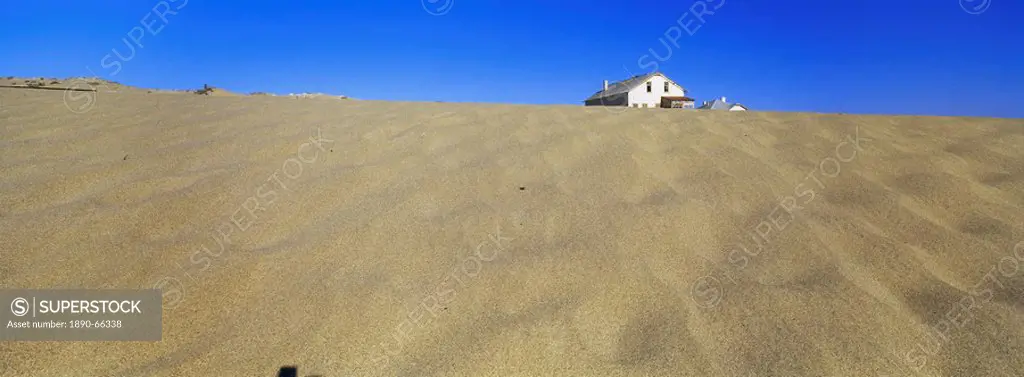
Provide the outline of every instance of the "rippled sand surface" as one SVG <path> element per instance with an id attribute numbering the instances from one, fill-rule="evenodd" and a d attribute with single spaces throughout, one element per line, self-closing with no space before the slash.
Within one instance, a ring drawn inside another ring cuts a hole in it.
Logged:
<path id="1" fill-rule="evenodd" d="M 1024 376 L 1024 121 L 1006 119 L 717 112 L 475 104 L 381 102 L 312 98 L 202 96 L 130 89 L 94 94 L 0 88 L 0 288 L 164 288 L 163 341 L 151 343 L 0 342 L 0 374 L 7 376 L 273 376 L 281 365 L 298 365 L 302 374 L 428 376 Z"/>

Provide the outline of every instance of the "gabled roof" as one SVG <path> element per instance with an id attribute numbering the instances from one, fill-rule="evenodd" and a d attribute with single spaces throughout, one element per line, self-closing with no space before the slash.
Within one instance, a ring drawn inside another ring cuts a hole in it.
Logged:
<path id="1" fill-rule="evenodd" d="M 730 109 L 733 105 L 724 101 L 720 98 L 718 98 L 700 107 L 702 109 L 722 110 L 726 110 Z"/>
<path id="2" fill-rule="evenodd" d="M 652 72 L 647 74 L 635 76 L 628 79 L 613 83 L 609 83 L 608 89 L 599 91 L 586 99 L 586 101 L 610 96 L 627 92 L 646 82 L 651 78 L 655 76 L 661 76 L 670 82 L 683 88 L 684 94 L 686 90 L 680 85 L 676 83 L 660 72 Z"/>

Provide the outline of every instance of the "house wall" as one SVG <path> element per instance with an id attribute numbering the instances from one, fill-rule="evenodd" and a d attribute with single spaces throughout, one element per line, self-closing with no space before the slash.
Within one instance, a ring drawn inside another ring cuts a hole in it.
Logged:
<path id="1" fill-rule="evenodd" d="M 614 95 L 601 99 L 597 99 L 585 101 L 585 106 L 627 106 L 628 101 L 628 97 L 627 93 L 622 93 Z"/>
<path id="2" fill-rule="evenodd" d="M 649 79 L 652 84 L 652 92 L 648 93 L 646 87 L 646 83 L 642 83 L 638 86 L 629 92 L 628 105 L 632 107 L 635 104 L 639 104 L 639 107 L 643 107 L 643 103 L 648 105 L 646 106 L 656 108 L 660 107 L 662 96 L 685 96 L 684 90 L 678 85 L 664 77 L 659 75 L 655 75 Z M 669 91 L 664 93 L 664 83 L 669 81 Z"/>

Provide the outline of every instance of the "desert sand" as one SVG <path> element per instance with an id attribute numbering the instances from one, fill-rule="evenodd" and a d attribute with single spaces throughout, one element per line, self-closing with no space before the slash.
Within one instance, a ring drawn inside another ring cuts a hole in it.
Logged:
<path id="1" fill-rule="evenodd" d="M 301 374 L 338 376 L 1024 376 L 1024 140 L 1024 121 L 1011 119 L 629 109 L 453 103 L 417 103 L 261 96 L 205 96 L 124 88 L 89 93 L 0 87 L 0 288 L 163 288 L 163 340 L 159 342 L 0 342 L 0 376 L 273 376 L 282 365 L 298 365 Z"/>

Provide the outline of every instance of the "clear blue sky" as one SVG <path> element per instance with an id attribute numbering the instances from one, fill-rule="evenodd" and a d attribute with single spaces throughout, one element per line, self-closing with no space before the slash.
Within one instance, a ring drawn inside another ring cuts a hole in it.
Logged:
<path id="1" fill-rule="evenodd" d="M 887 1 L 841 0 L 705 0 L 713 15 L 684 16 L 697 0 L 600 0 L 476 0 L 246 1 L 180 0 L 162 5 L 150 0 L 64 1 L 5 1 L 0 12 L 0 75 L 62 77 L 96 75 L 131 85 L 158 88 L 196 88 L 205 83 L 241 92 L 324 92 L 368 99 L 563 104 L 577 104 L 600 88 L 603 79 L 617 80 L 657 68 L 691 91 L 698 101 L 724 96 L 761 110 L 1024 117 L 1024 0 L 909 0 Z M 681 19 L 693 33 L 683 32 L 669 58 L 665 34 Z M 144 34 L 134 56 L 122 40 L 137 25 Z M 445 1 L 454 1 L 446 14 L 437 17 L 424 10 L 443 7 Z M 153 6 L 178 12 L 165 15 L 166 23 L 150 13 Z M 969 14 L 961 6 L 989 5 L 982 14 Z M 126 57 L 118 70 L 112 48 Z M 667 59 L 659 63 L 650 50 Z M 156 33 L 141 29 L 143 21 Z"/>

